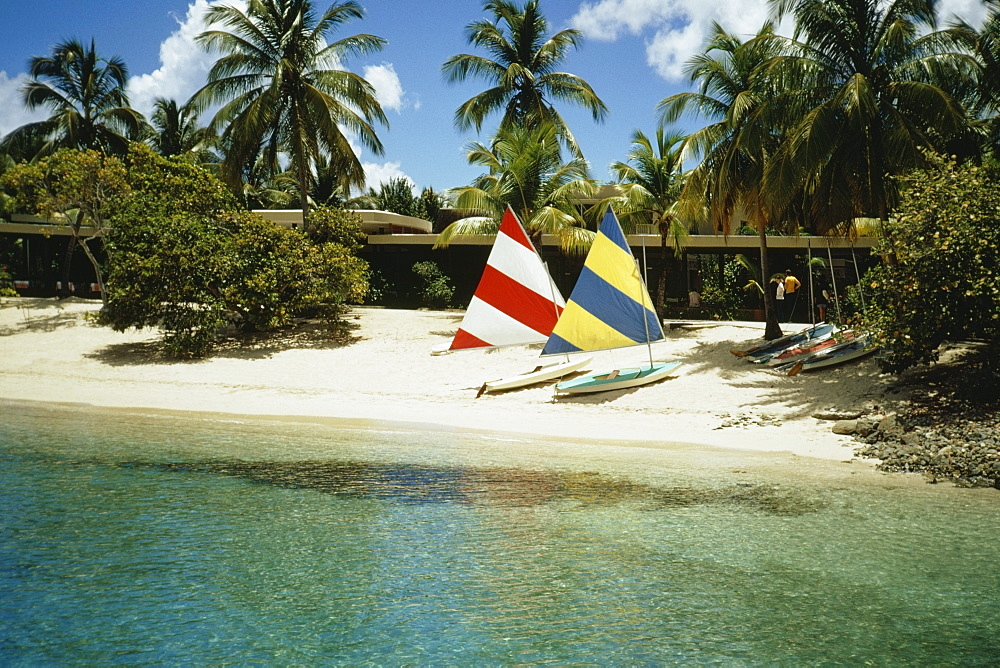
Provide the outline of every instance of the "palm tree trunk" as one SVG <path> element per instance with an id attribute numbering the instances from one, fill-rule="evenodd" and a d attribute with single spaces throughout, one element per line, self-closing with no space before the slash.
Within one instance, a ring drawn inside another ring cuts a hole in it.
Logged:
<path id="1" fill-rule="evenodd" d="M 302 229 L 304 233 L 308 233 L 309 229 L 308 214 L 309 216 L 309 199 L 307 171 L 305 165 L 299 165 L 298 172 L 298 177 L 302 215 Z"/>
<path id="2" fill-rule="evenodd" d="M 660 321 L 664 320 L 665 312 L 665 295 L 668 272 L 668 264 L 667 239 L 665 234 L 661 234 L 660 271 L 657 285 L 655 310 Z"/>
<path id="3" fill-rule="evenodd" d="M 60 286 L 57 292 L 57 296 L 61 299 L 69 296 L 69 280 L 71 276 L 71 267 L 72 259 L 76 244 L 76 236 L 71 234 L 68 238 L 68 242 L 64 253 L 62 271 L 62 276 Z"/>
<path id="4" fill-rule="evenodd" d="M 769 266 L 766 230 L 764 224 L 758 226 L 760 245 L 761 284 L 764 289 L 765 318 L 766 322 L 764 337 L 767 340 L 773 340 L 783 335 L 777 317 L 775 297 L 770 288 L 769 279 L 771 274 Z"/>

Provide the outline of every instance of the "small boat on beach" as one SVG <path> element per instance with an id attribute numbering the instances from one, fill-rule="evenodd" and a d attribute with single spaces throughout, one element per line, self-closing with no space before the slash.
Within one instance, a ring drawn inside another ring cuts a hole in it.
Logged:
<path id="1" fill-rule="evenodd" d="M 860 336 L 808 355 L 796 361 L 783 364 L 777 367 L 778 370 L 784 371 L 790 376 L 794 376 L 803 371 L 809 371 L 841 364 L 867 356 L 877 351 L 878 347 L 872 341 L 870 335 L 864 334 Z"/>
<path id="2" fill-rule="evenodd" d="M 531 386 L 565 377 L 582 369 L 592 361 L 591 357 L 572 359 L 562 362 L 539 366 L 528 372 L 484 383 L 477 394 L 477 398 L 484 393 L 494 393 Z"/>
<path id="3" fill-rule="evenodd" d="M 808 341 L 802 344 L 792 346 L 772 356 L 754 360 L 754 363 L 766 366 L 778 366 L 793 363 L 810 355 L 821 352 L 827 349 L 854 338 L 854 333 L 850 331 L 842 331 L 838 330 Z"/>
<path id="4" fill-rule="evenodd" d="M 544 264 L 513 211 L 507 207 L 480 281 L 457 332 L 447 349 L 440 345 L 430 352 L 437 355 L 452 351 L 543 343 L 547 340 L 565 306 L 565 302 Z M 531 371 L 484 383 L 477 394 L 515 389 L 564 377 L 583 368 L 590 360 L 586 358 L 572 360 L 567 356 L 565 360 L 535 368 Z"/>
<path id="5" fill-rule="evenodd" d="M 557 385 L 557 391 L 566 394 L 581 394 L 623 389 L 649 384 L 668 377 L 675 370 L 683 363 L 679 361 L 655 362 L 648 366 L 617 369 L 610 372 L 594 373 L 563 381 Z"/>
<path id="6" fill-rule="evenodd" d="M 603 220 L 566 307 L 544 347 L 541 355 L 568 354 L 646 345 L 650 357 L 648 365 L 621 367 L 559 382 L 555 387 L 557 395 L 602 392 L 646 385 L 666 378 L 682 362 L 653 362 L 651 343 L 665 339 L 662 327 L 641 277 L 637 264 L 614 212 L 609 209 Z"/>
<path id="7" fill-rule="evenodd" d="M 765 360 L 788 349 L 831 334 L 838 329 L 835 325 L 828 323 L 819 323 L 794 333 L 791 333 L 746 350 L 729 350 L 732 354 L 752 362 L 759 360 Z"/>

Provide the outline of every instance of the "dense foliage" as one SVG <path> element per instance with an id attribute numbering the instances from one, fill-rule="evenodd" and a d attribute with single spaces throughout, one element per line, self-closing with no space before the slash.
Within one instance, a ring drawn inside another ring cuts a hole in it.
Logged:
<path id="1" fill-rule="evenodd" d="M 313 242 L 300 231 L 287 229 L 237 208 L 233 197 L 221 182 L 197 167 L 181 160 L 158 157 L 148 148 L 136 146 L 128 158 L 128 179 L 132 190 L 107 237 L 109 301 L 102 312 L 102 321 L 120 332 L 131 327 L 161 326 L 168 355 L 197 358 L 208 353 L 227 324 L 244 331 L 272 331 L 290 324 L 296 316 L 319 315 L 334 321 L 347 302 L 360 302 L 365 297 L 367 264 L 353 254 L 355 239 L 347 245 L 333 241 Z"/>
<path id="2" fill-rule="evenodd" d="M 411 269 L 420 278 L 422 283 L 420 293 L 421 300 L 424 305 L 434 308 L 445 308 L 450 305 L 454 295 L 454 289 L 449 279 L 433 261 L 416 262 Z"/>
<path id="3" fill-rule="evenodd" d="M 47 218 L 53 218 L 72 209 L 80 209 L 80 222 L 87 225 L 102 226 L 113 208 L 127 190 L 124 165 L 119 159 L 106 156 L 95 150 L 63 149 L 52 155 L 32 163 L 19 163 L 4 174 L 0 184 L 13 195 L 16 208 Z"/>
<path id="4" fill-rule="evenodd" d="M 0 179 L 0 187 L 9 192 L 17 209 L 51 220 L 53 225 L 64 226 L 70 231 L 62 263 L 62 286 L 68 286 L 73 251 L 77 246 L 85 253 L 94 271 L 94 277 L 104 295 L 103 273 L 89 242 L 101 234 L 109 217 L 128 193 L 124 164 L 117 158 L 107 156 L 95 150 L 62 149 L 51 155 L 33 163 L 21 163 L 9 169 Z"/>
<path id="5" fill-rule="evenodd" d="M 583 214 L 578 206 L 581 201 L 593 198 L 597 192 L 597 185 L 589 176 L 589 164 L 579 156 L 564 161 L 555 125 L 541 124 L 534 128 L 515 127 L 498 131 L 490 146 L 476 141 L 468 145 L 468 162 L 486 168 L 487 172 L 478 176 L 470 186 L 453 189 L 450 194 L 454 198 L 455 208 L 469 216 L 447 226 L 436 238 L 436 247 L 445 247 L 456 237 L 472 234 L 496 234 L 503 216 L 508 207 L 517 215 L 533 242 L 538 246 L 544 234 L 556 235 L 562 251 L 569 253 L 586 254 L 595 234 L 586 228 Z"/>
<path id="6" fill-rule="evenodd" d="M 0 265 L 0 297 L 15 297 L 19 295 L 14 288 L 12 278 L 6 266 Z"/>
<path id="7" fill-rule="evenodd" d="M 904 180 L 903 200 L 896 215 L 884 224 L 884 237 L 875 249 L 886 260 L 867 274 L 864 282 L 872 289 L 867 320 L 886 354 L 881 363 L 889 370 L 897 372 L 917 364 L 936 360 L 941 342 L 969 339 L 987 339 L 992 345 L 991 359 L 995 365 L 1000 322 L 1000 168 L 969 165 L 963 166 L 935 158 L 936 168 L 918 172 Z"/>
<path id="8" fill-rule="evenodd" d="M 438 214 L 444 203 L 444 197 L 429 187 L 423 189 L 418 197 L 413 194 L 414 186 L 410 180 L 405 177 L 397 177 L 381 183 L 379 189 L 369 188 L 366 194 L 351 201 L 350 205 L 357 208 L 373 209 L 390 212 L 422 219 L 432 222 L 436 222 Z"/>
<path id="9" fill-rule="evenodd" d="M 312 221 L 308 234 L 310 239 L 317 243 L 337 243 L 353 253 L 359 251 L 367 241 L 367 237 L 363 230 L 361 216 L 352 211 L 326 206 L 313 210 Z"/>

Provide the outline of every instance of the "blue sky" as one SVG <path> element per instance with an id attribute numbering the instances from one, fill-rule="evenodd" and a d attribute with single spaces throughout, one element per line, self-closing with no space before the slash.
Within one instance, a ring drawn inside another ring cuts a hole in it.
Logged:
<path id="1" fill-rule="evenodd" d="M 731 32 L 752 35 L 766 18 L 766 0 L 541 0 L 553 31 L 575 26 L 585 33 L 583 48 L 571 53 L 563 69 L 586 79 L 611 110 L 603 125 L 594 123 L 587 112 L 563 105 L 559 106 L 590 163 L 593 177 L 610 181 L 609 164 L 626 157 L 632 132 L 638 128 L 652 135 L 657 123 L 656 104 L 665 97 L 689 88 L 681 70 L 684 62 L 701 48 L 714 20 Z M 468 184 L 480 171 L 466 163 L 464 147 L 471 140 L 486 141 L 495 125 L 485 125 L 483 135 L 455 130 L 452 120 L 455 108 L 485 87 L 480 80 L 451 85 L 441 77 L 441 64 L 457 53 L 479 53 L 465 42 L 464 26 L 484 16 L 480 0 L 361 0 L 367 16 L 343 26 L 333 37 L 370 32 L 390 42 L 380 54 L 344 63 L 347 68 L 365 75 L 376 87 L 391 125 L 378 131 L 386 150 L 382 157 L 360 150 L 370 186 L 394 176 L 406 176 L 419 188 L 430 186 L 439 190 Z M 199 20 L 209 0 L 0 0 L 0 136 L 35 118 L 21 106 L 18 90 L 26 78 L 27 62 L 32 56 L 49 54 L 53 45 L 64 38 L 94 39 L 99 55 L 123 57 L 131 73 L 130 95 L 133 106 L 148 114 L 155 96 L 171 97 L 183 102 L 202 85 L 212 58 L 193 44 L 192 37 L 205 29 Z M 985 12 L 980 0 L 947 0 L 941 3 L 943 17 L 956 14 L 976 23 Z"/>

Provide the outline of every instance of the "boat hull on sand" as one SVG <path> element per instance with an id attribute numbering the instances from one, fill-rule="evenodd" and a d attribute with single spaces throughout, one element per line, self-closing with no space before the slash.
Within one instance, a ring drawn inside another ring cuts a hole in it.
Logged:
<path id="1" fill-rule="evenodd" d="M 501 379 L 485 382 L 478 394 L 506 391 L 525 387 L 565 377 L 586 367 L 592 361 L 590 357 L 537 367 L 533 371 Z"/>
<path id="2" fill-rule="evenodd" d="M 788 375 L 796 375 L 801 372 L 813 370 L 841 364 L 864 357 L 875 352 L 879 348 L 872 343 L 870 337 L 864 336 L 842 343 L 794 362 L 777 367 L 778 370 L 787 372 Z"/>
<path id="3" fill-rule="evenodd" d="M 755 364 L 772 367 L 790 364 L 839 345 L 853 338 L 853 332 L 839 332 L 836 337 L 831 333 L 787 349 L 769 358 L 754 360 Z"/>
<path id="4" fill-rule="evenodd" d="M 651 365 L 619 369 L 609 372 L 590 374 L 558 383 L 555 390 L 559 394 L 578 394 L 610 391 L 630 388 L 648 384 L 661 380 L 667 377 L 683 363 L 679 361 L 672 362 L 655 362 Z"/>
<path id="5" fill-rule="evenodd" d="M 837 329 L 834 325 L 827 323 L 820 323 L 795 333 L 788 334 L 748 350 L 730 350 L 732 354 L 752 362 L 758 360 L 768 358 L 787 349 L 831 333 Z"/>

